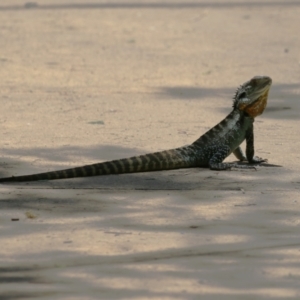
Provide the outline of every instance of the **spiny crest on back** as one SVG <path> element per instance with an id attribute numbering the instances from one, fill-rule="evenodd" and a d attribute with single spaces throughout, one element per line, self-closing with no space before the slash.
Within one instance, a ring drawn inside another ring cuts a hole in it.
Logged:
<path id="1" fill-rule="evenodd" d="M 251 85 L 250 84 L 251 80 L 248 81 L 238 87 L 234 95 L 233 100 L 233 108 L 237 108 L 238 107 L 238 103 L 242 100 L 241 99 L 249 98 L 247 96 L 250 89 L 251 89 Z"/>

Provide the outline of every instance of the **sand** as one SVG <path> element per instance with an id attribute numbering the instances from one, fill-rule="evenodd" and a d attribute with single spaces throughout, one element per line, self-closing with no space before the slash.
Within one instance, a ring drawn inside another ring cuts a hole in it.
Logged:
<path id="1" fill-rule="evenodd" d="M 256 170 L 211 171 L 207 169 L 187 169 L 149 173 L 0 185 L 0 299 L 228 299 L 300 299 L 300 153 L 299 130 L 300 94 L 300 1 L 120 1 L 49 1 L 27 2 L 15 0 L 2 0 L 0 6 L 0 76 L 1 80 L 0 99 L 0 176 L 21 175 L 76 166 L 177 147 L 191 143 L 231 112 L 232 98 L 236 87 L 256 75 L 267 75 L 273 78 L 267 109 L 255 122 L 255 140 L 256 154 L 270 161 Z M 231 155 L 226 161 L 235 161 Z"/>

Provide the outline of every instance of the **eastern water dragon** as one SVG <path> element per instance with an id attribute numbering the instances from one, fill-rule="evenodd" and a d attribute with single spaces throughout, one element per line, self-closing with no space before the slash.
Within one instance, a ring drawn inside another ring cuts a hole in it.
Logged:
<path id="1" fill-rule="evenodd" d="M 116 174 L 143 172 L 166 170 L 183 168 L 200 167 L 208 167 L 213 170 L 227 170 L 233 167 L 251 167 L 251 164 L 259 164 L 267 160 L 254 156 L 254 141 L 253 124 L 255 117 L 262 114 L 267 104 L 268 94 L 273 80 L 267 76 L 256 76 L 246 82 L 238 88 L 234 96 L 233 109 L 231 113 L 223 120 L 204 134 L 192 144 L 174 149 L 121 159 L 78 167 L 62 170 L 29 175 L 0 178 L 0 182 L 13 182 L 64 179 L 69 178 Z M 248 161 L 250 165 L 240 165 L 236 163 L 224 163 L 223 160 L 232 153 L 241 161 Z M 239 145 L 246 139 L 246 156 L 243 152 Z"/>

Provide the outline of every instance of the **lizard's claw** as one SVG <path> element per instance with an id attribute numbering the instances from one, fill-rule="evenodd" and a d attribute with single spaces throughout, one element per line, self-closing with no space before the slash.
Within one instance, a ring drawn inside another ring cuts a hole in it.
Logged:
<path id="1" fill-rule="evenodd" d="M 245 165 L 244 165 L 235 164 L 231 166 L 231 170 L 238 169 L 243 169 L 245 170 L 250 169 L 254 169 L 256 172 L 257 170 L 256 166 L 250 165 L 249 164 Z"/>
<path id="2" fill-rule="evenodd" d="M 261 158 L 256 156 L 255 155 L 250 163 L 252 164 L 259 163 L 268 162 L 268 160 L 266 159 Z"/>

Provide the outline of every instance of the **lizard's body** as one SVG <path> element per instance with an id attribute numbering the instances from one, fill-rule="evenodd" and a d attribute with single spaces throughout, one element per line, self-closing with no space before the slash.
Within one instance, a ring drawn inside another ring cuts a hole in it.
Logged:
<path id="1" fill-rule="evenodd" d="M 264 76 L 256 76 L 238 88 L 234 97 L 233 111 L 222 121 L 211 129 L 190 145 L 174 149 L 106 162 L 58 171 L 48 172 L 30 175 L 4 178 L 0 178 L 0 182 L 48 180 L 103 175 L 129 173 L 154 171 L 195 167 L 208 167 L 214 170 L 225 170 L 236 166 L 235 164 L 223 163 L 223 160 L 232 153 L 240 160 L 248 160 L 249 163 L 259 163 L 267 161 L 254 156 L 254 147 L 253 126 L 254 118 L 262 113 L 266 106 L 269 90 L 272 82 L 271 78 Z M 246 158 L 239 146 L 246 138 Z"/>

